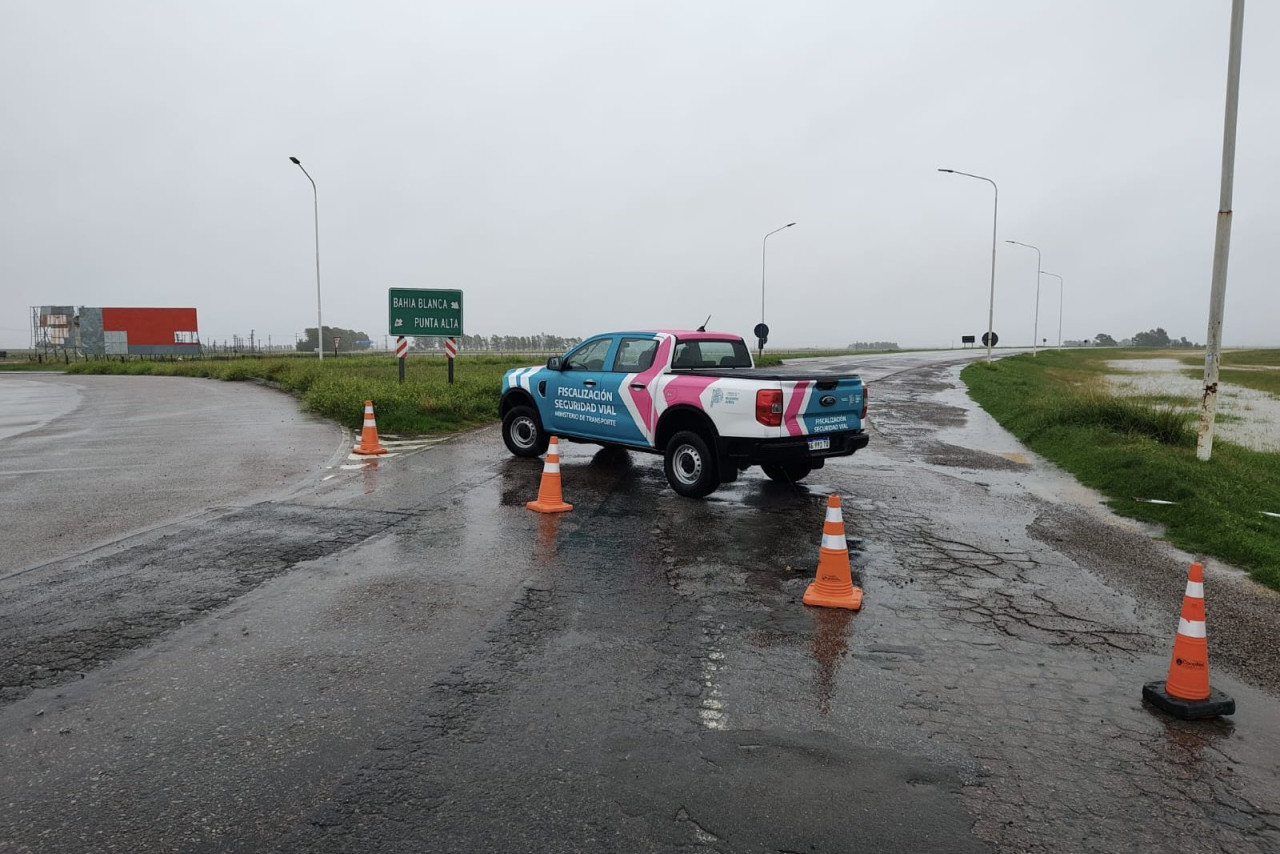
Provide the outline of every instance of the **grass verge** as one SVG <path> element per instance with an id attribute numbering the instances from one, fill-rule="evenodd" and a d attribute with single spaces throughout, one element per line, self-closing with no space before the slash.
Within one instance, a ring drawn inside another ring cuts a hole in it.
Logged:
<path id="1" fill-rule="evenodd" d="M 230 381 L 263 380 L 298 396 L 308 410 L 357 430 L 362 425 L 364 400 L 373 400 L 379 430 L 391 433 L 431 433 L 452 432 L 496 420 L 502 377 L 507 369 L 538 363 L 537 357 L 468 357 L 455 360 L 455 383 L 447 383 L 447 360 L 441 356 L 412 357 L 406 360 L 406 380 L 399 384 L 396 359 L 385 356 L 348 356 L 324 360 L 294 357 L 224 360 L 155 361 L 74 361 L 65 371 L 77 374 L 122 374 L 201 377 Z"/>
<path id="2" fill-rule="evenodd" d="M 1034 358 L 1025 355 L 967 366 L 961 374 L 973 399 L 1024 443 L 1107 497 L 1109 506 L 1120 515 L 1164 525 L 1166 539 L 1188 552 L 1211 555 L 1248 570 L 1255 580 L 1280 591 L 1280 519 L 1264 515 L 1264 511 L 1280 513 L 1280 455 L 1254 451 L 1217 440 L 1210 461 L 1200 463 L 1195 454 L 1194 415 L 1174 407 L 1121 398 L 1102 390 L 1103 361 L 1116 355 L 1074 351 L 1047 351 Z M 1139 499 L 1157 499 L 1175 502 L 1168 505 L 1147 504 Z"/>

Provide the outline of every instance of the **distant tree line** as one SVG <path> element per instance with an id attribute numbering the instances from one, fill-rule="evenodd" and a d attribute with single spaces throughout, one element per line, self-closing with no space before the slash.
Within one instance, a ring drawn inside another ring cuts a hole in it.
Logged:
<path id="1" fill-rule="evenodd" d="M 1190 348 L 1201 348 L 1201 344 L 1189 341 L 1185 336 L 1175 340 L 1170 337 L 1165 329 L 1159 327 L 1147 331 L 1135 333 L 1132 337 L 1118 341 L 1108 334 L 1097 334 L 1092 341 L 1095 346 L 1128 346 L 1151 347 Z"/>
<path id="2" fill-rule="evenodd" d="M 365 332 L 337 327 L 323 327 L 324 347 L 326 352 L 333 352 L 335 337 L 338 341 L 338 351 L 358 351 L 370 349 L 372 342 Z M 296 349 L 300 352 L 315 352 L 317 344 L 317 328 L 307 328 L 305 338 L 297 342 Z"/>
<path id="3" fill-rule="evenodd" d="M 581 342 L 582 338 L 544 334 L 515 336 L 507 335 L 467 335 L 457 336 L 460 350 L 468 352 L 523 352 L 562 353 Z M 416 338 L 413 347 L 419 350 L 443 350 L 444 338 Z"/>
<path id="4" fill-rule="evenodd" d="M 865 342 L 860 341 L 849 344 L 847 349 L 855 351 L 895 351 L 899 349 L 897 342 L 881 341 Z"/>

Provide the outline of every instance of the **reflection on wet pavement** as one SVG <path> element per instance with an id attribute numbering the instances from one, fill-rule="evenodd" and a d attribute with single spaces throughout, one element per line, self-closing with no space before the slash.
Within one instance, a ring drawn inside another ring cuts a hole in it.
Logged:
<path id="1" fill-rule="evenodd" d="M 829 714 L 835 690 L 837 673 L 849 649 L 849 636 L 855 612 L 840 608 L 813 608 L 814 630 L 812 650 L 815 666 L 815 682 L 814 691 L 818 704 L 818 711 L 824 716 Z"/>

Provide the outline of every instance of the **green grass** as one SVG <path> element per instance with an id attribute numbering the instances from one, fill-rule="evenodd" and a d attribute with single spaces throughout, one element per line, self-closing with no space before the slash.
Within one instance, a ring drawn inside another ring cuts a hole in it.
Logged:
<path id="1" fill-rule="evenodd" d="M 1280 397 L 1280 371 L 1274 370 L 1252 370 L 1226 367 L 1222 366 L 1219 371 L 1219 387 L 1227 387 L 1234 386 L 1248 388 Z M 1201 368 L 1182 371 L 1183 376 L 1198 380 L 1202 380 L 1205 371 Z"/>
<path id="2" fill-rule="evenodd" d="M 1108 504 L 1120 515 L 1164 525 L 1166 539 L 1185 551 L 1213 556 L 1248 570 L 1255 580 L 1280 590 L 1280 520 L 1266 516 L 1261 511 L 1280 512 L 1280 454 L 1255 452 L 1217 439 L 1210 462 L 1200 462 L 1195 455 L 1194 413 L 1169 405 L 1156 405 L 1103 392 L 1099 377 L 1113 353 L 1058 351 L 970 365 L 961 373 L 972 398 L 1023 442 L 1108 498 Z M 1176 501 L 1173 505 L 1150 505 L 1134 499 Z"/>
<path id="3" fill-rule="evenodd" d="M 16 359 L 12 357 L 0 361 L 0 371 L 9 372 L 37 372 L 54 371 L 61 372 L 66 370 L 71 361 L 64 362 L 62 359 L 42 361 L 44 362 L 25 359 Z"/>
<path id="4" fill-rule="evenodd" d="M 73 362 L 65 371 L 78 374 L 120 374 L 204 377 L 228 381 L 263 380 L 298 396 L 307 409 L 354 429 L 362 426 L 364 401 L 372 399 L 380 432 L 419 434 L 451 432 L 495 421 L 503 374 L 509 369 L 538 363 L 538 357 L 468 357 L 455 360 L 455 383 L 447 383 L 447 360 L 441 356 L 415 356 L 406 360 L 406 381 L 400 385 L 396 360 L 388 355 L 373 356 L 344 356 L 334 359 L 287 357 L 220 360 L 158 361 L 141 360 L 113 361 L 105 360 Z"/>

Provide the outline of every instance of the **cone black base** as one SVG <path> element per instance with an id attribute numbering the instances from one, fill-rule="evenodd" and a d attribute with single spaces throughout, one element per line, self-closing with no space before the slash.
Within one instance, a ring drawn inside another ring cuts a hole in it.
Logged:
<path id="1" fill-rule="evenodd" d="M 1202 700 L 1188 700 L 1170 695 L 1166 690 L 1166 681 L 1146 683 L 1143 688 L 1143 698 L 1157 708 L 1175 717 L 1185 720 L 1195 720 L 1235 714 L 1235 700 L 1222 692 L 1210 688 L 1210 696 Z"/>

